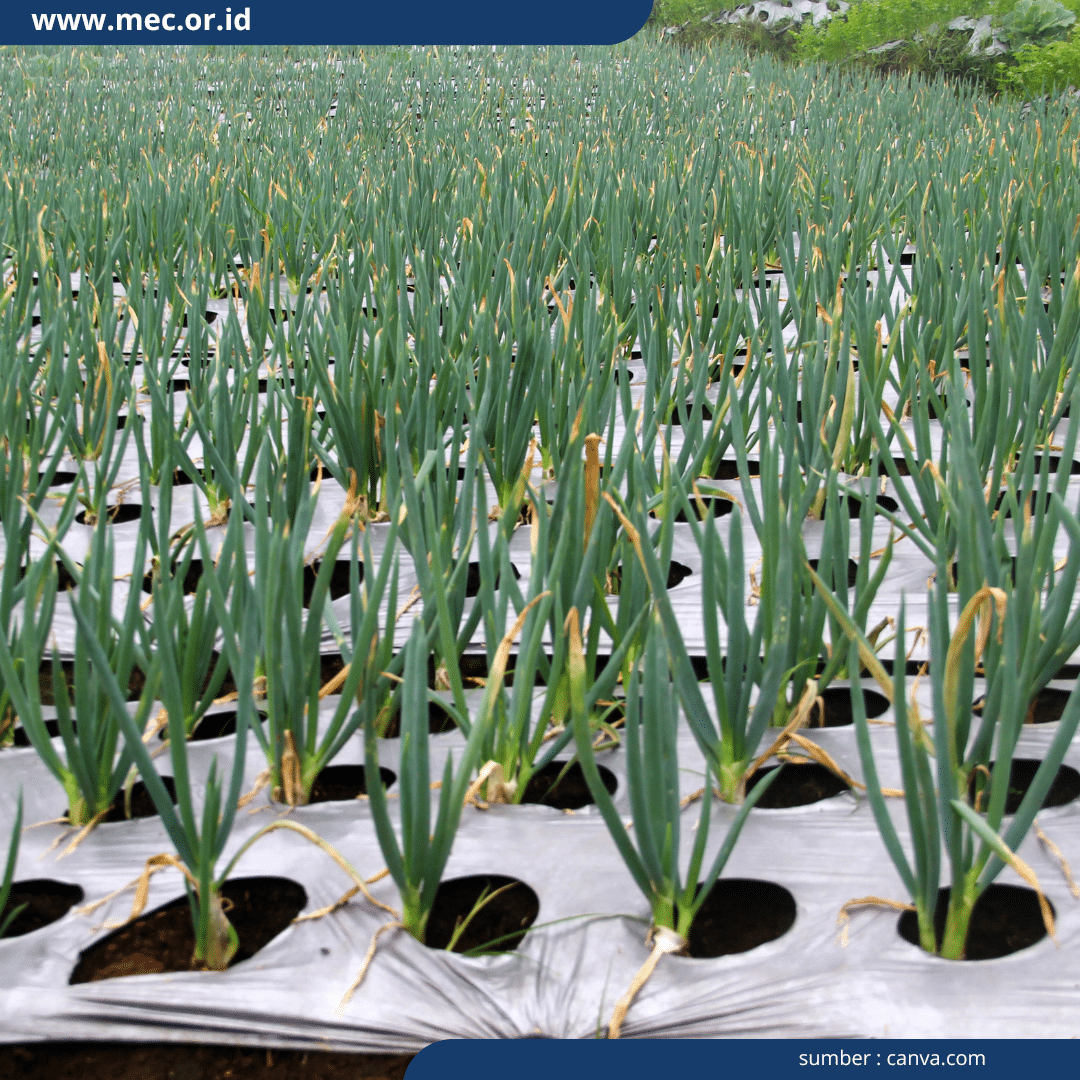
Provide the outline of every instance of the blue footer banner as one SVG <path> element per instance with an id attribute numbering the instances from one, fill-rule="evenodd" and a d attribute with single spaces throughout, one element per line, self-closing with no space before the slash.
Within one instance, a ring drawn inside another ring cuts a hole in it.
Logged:
<path id="1" fill-rule="evenodd" d="M 94 0 L 54 0 L 6 0 L 0 20 L 0 45 L 303 45 L 450 45 L 611 45 L 630 38 L 643 27 L 651 11 L 653 0 L 590 0 L 567 7 L 545 3 L 518 4 L 497 0 L 408 0 L 404 3 L 330 2 L 297 6 L 295 0 L 244 0 L 202 2 L 196 11 L 193 0 L 182 0 L 190 7 L 174 6 L 177 0 L 104 0 L 117 6 L 93 9 Z"/>
<path id="2" fill-rule="evenodd" d="M 539 1039 L 510 1042 L 450 1040 L 433 1044 L 421 1051 L 409 1066 L 405 1080 L 474 1080 L 495 1065 L 518 1080 L 597 1080 L 614 1076 L 621 1080 L 659 1080 L 671 1076 L 790 1078 L 808 1078 L 823 1075 L 895 1080 L 904 1077 L 936 1076 L 942 1080 L 964 1076 L 974 1080 L 1014 1080 L 1037 1062 L 1051 1070 L 1076 1068 L 1076 1044 L 1068 1040 L 972 1040 L 966 1039 L 882 1040 L 675 1040 L 563 1041 Z"/>

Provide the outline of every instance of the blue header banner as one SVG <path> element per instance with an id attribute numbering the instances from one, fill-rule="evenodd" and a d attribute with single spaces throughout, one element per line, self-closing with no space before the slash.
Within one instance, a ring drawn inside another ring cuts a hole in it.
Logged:
<path id="1" fill-rule="evenodd" d="M 860 1077 L 873 1080 L 925 1077 L 983 1080 L 1014 1080 L 1034 1067 L 1049 1072 L 1075 1069 L 1075 1043 L 1067 1040 L 974 1040 L 966 1039 L 784 1040 L 780 1039 L 567 1041 L 539 1039 L 510 1042 L 453 1040 L 435 1043 L 423 1049 L 409 1065 L 405 1080 L 474 1080 L 496 1061 L 517 1080 L 597 1080 L 614 1075 L 619 1080 L 654 1080 L 674 1076 L 758 1076 L 776 1080 L 810 1080 L 814 1077 Z"/>
<path id="2" fill-rule="evenodd" d="M 404 45 L 612 45 L 630 38 L 643 27 L 652 9 L 652 0 L 592 0 L 567 7 L 541 3 L 507 3 L 503 0 L 458 0 L 453 4 L 431 0 L 408 0 L 404 3 L 326 3 L 298 7 L 294 0 L 201 0 L 197 11 L 190 0 L 140 0 L 7 0 L 0 24 L 0 44 L 13 45 Z"/>

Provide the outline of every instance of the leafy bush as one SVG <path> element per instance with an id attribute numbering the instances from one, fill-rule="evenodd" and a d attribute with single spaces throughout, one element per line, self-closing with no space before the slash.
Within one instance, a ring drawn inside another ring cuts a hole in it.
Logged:
<path id="1" fill-rule="evenodd" d="M 1046 45 L 1025 45 L 1017 49 L 1013 65 L 1000 65 L 1000 79 L 1003 86 L 1026 95 L 1057 92 L 1071 86 L 1080 88 L 1080 36 L 1075 30 L 1067 41 L 1056 41 Z"/>
<path id="2" fill-rule="evenodd" d="M 1011 46 L 1041 45 L 1063 37 L 1076 21 L 1077 15 L 1056 0 L 1019 0 L 1015 7 L 1003 18 L 1001 24 L 1002 34 Z"/>

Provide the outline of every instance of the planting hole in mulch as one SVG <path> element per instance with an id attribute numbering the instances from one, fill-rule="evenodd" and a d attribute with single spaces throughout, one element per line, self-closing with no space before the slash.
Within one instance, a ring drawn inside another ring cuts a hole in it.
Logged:
<path id="1" fill-rule="evenodd" d="M 106 511 L 109 525 L 117 525 L 139 520 L 142 513 L 142 505 L 135 503 L 125 503 L 119 505 L 107 506 Z M 84 510 L 77 513 L 74 520 L 81 525 L 95 525 L 97 520 L 97 514 L 91 515 L 91 520 L 87 520 L 88 511 Z"/>
<path id="2" fill-rule="evenodd" d="M 682 406 L 676 404 L 671 417 L 671 424 L 675 426 L 688 426 L 699 416 L 704 424 L 712 420 L 713 414 L 709 404 L 705 402 L 687 402 L 684 413 Z"/>
<path id="3" fill-rule="evenodd" d="M 201 559 L 192 559 L 187 572 L 184 576 L 182 586 L 184 595 L 194 595 L 197 591 L 199 582 L 203 573 L 203 563 Z M 143 576 L 141 589 L 143 593 L 152 594 L 153 573 L 152 570 Z M 178 570 L 181 560 L 173 560 L 172 569 L 173 575 Z"/>
<path id="4" fill-rule="evenodd" d="M 26 905 L 5 932 L 5 939 L 25 935 L 59 920 L 76 904 L 83 900 L 84 892 L 79 886 L 48 879 L 30 879 L 13 882 L 7 902 L 0 912 L 0 926 L 12 910 Z"/>
<path id="5" fill-rule="evenodd" d="M 965 948 L 965 960 L 974 961 L 998 958 L 1031 947 L 1047 935 L 1036 892 L 1028 887 L 994 883 L 987 887 L 974 905 Z M 939 889 L 934 918 L 935 932 L 939 949 L 943 938 L 950 890 L 947 886 Z M 897 925 L 899 935 L 913 945 L 919 946 L 917 915 L 913 910 L 902 913 Z"/>
<path id="6" fill-rule="evenodd" d="M 1061 719 L 1070 697 L 1070 692 L 1062 689 L 1047 687 L 1040 691 L 1029 703 L 1024 724 L 1038 724 L 1055 722 Z M 985 704 L 985 696 L 980 696 L 972 705 L 972 711 L 977 714 L 981 714 Z M 1061 677 L 1066 677 L 1064 673 L 1065 669 L 1062 669 Z"/>
<path id="7" fill-rule="evenodd" d="M 704 959 L 745 952 L 780 937 L 790 929 L 796 918 L 796 905 L 794 897 L 786 888 L 771 882 L 753 879 L 720 878 L 713 886 L 694 919 L 689 932 L 687 954 L 693 958 Z"/>
<path id="8" fill-rule="evenodd" d="M 1037 513 L 1038 502 L 1037 493 L 1032 492 L 1026 500 L 1017 498 L 1017 505 L 1022 516 L 1024 512 L 1024 506 L 1026 502 L 1033 516 Z M 995 510 L 1010 518 L 1012 517 L 1011 507 L 1006 505 L 1007 492 L 1002 490 L 997 499 L 995 505 Z M 1043 503 L 1044 514 L 1049 514 L 1052 506 L 1052 493 L 1046 493 Z"/>
<path id="9" fill-rule="evenodd" d="M 1049 455 L 1048 468 L 1051 473 L 1056 473 L 1061 465 L 1062 459 L 1060 455 Z M 1070 475 L 1080 475 L 1080 461 L 1072 460 L 1070 467 Z M 1034 455 L 1033 464 L 1036 474 L 1040 471 L 1043 458 L 1042 455 Z"/>
<path id="10" fill-rule="evenodd" d="M 350 594 L 350 562 L 346 560 L 336 560 L 330 578 L 327 598 L 332 601 Z M 303 568 L 303 605 L 306 609 L 310 605 L 322 560 L 317 560 Z M 358 563 L 358 581 L 362 583 L 364 576 L 364 563 Z"/>
<path id="11" fill-rule="evenodd" d="M 563 776 L 559 778 L 567 763 L 557 759 L 534 773 L 527 784 L 521 804 L 539 804 L 562 810 L 575 810 L 595 803 L 579 763 L 573 763 Z M 613 795 L 617 788 L 617 780 L 614 774 L 602 765 L 598 765 L 600 776 L 609 794 Z"/>
<path id="12" fill-rule="evenodd" d="M 77 583 L 62 560 L 57 559 L 55 563 L 57 575 L 57 589 L 59 593 L 75 587 Z M 27 567 L 21 566 L 19 575 L 20 579 L 25 578 Z"/>
<path id="13" fill-rule="evenodd" d="M 188 738 L 189 742 L 207 741 L 213 739 L 236 734 L 237 712 L 233 710 L 228 710 L 203 715 Z M 159 733 L 158 738 L 165 742 L 169 737 L 167 725 Z M 257 713 L 259 723 L 266 723 L 266 717 L 264 713 Z"/>
<path id="14" fill-rule="evenodd" d="M 722 460 L 717 466 L 712 476 L 713 480 L 737 480 L 740 476 L 737 461 Z M 746 464 L 747 476 L 760 476 L 760 462 L 756 460 L 748 460 Z"/>
<path id="15" fill-rule="evenodd" d="M 732 513 L 735 504 L 733 500 L 721 497 L 701 498 L 704 509 L 704 515 L 697 499 L 691 499 L 690 504 L 695 520 L 704 520 L 708 517 L 718 518 Z M 677 522 L 686 522 L 688 518 L 684 509 L 680 509 L 673 519 Z M 654 518 L 658 515 L 654 511 L 649 514 Z"/>
<path id="16" fill-rule="evenodd" d="M 101 819 L 103 823 L 115 823 L 144 818 L 158 817 L 158 812 L 144 784 L 141 780 L 133 785 L 130 803 L 131 813 L 129 818 L 125 811 L 125 794 L 123 788 L 116 796 L 107 815 Z M 160 777 L 174 806 L 177 802 L 175 782 L 171 776 L 161 775 Z M 66 818 L 68 810 L 65 810 L 61 816 Z"/>
<path id="17" fill-rule="evenodd" d="M 354 765 L 333 765 L 323 768 L 314 781 L 309 798 L 309 804 L 355 800 L 358 796 L 367 794 L 365 766 Z M 396 781 L 396 773 L 381 766 L 379 770 L 384 789 L 388 788 Z"/>
<path id="18" fill-rule="evenodd" d="M 49 487 L 56 487 L 73 483 L 78 479 L 78 474 L 67 471 L 58 471 L 53 474 Z M 38 472 L 38 484 L 46 477 L 44 473 Z"/>
<path id="19" fill-rule="evenodd" d="M 808 722 L 808 728 L 852 726 L 854 720 L 850 689 L 846 687 L 829 687 L 820 693 L 822 705 L 811 710 Z M 876 691 L 864 688 L 863 693 L 865 713 L 869 720 L 885 714 L 889 707 L 889 699 Z"/>
<path id="20" fill-rule="evenodd" d="M 910 475 L 906 460 L 902 457 L 894 457 L 893 462 L 898 475 L 902 476 L 906 476 Z M 879 476 L 888 476 L 888 468 L 883 460 L 879 462 L 878 473 Z"/>
<path id="21" fill-rule="evenodd" d="M 440 734 L 456 730 L 456 725 L 450 714 L 439 705 L 429 701 L 428 706 L 428 730 L 430 734 Z M 400 738 L 400 711 L 394 711 L 382 734 L 382 738 Z"/>
<path id="22" fill-rule="evenodd" d="M 755 805 L 755 809 L 780 809 L 812 804 L 838 795 L 848 790 L 848 785 L 831 771 L 815 762 L 804 764 L 788 763 L 786 767 L 770 766 L 759 769 L 747 783 L 747 794 L 763 779 L 778 768 L 784 769 L 767 791 Z"/>
<path id="23" fill-rule="evenodd" d="M 876 505 L 890 513 L 896 513 L 900 507 L 897 501 L 886 495 L 878 495 L 875 500 Z M 847 500 L 847 509 L 849 518 L 855 520 L 860 517 L 863 499 L 849 496 Z M 822 520 L 826 517 L 829 511 L 829 500 L 825 499 L 822 509 Z"/>
<path id="24" fill-rule="evenodd" d="M 131 975 L 189 971 L 195 942 L 189 902 L 186 894 L 122 927 L 83 951 L 69 980 L 72 985 Z M 307 893 L 297 882 L 281 877 L 248 877 L 226 880 L 221 889 L 227 918 L 237 932 L 239 947 L 229 966 L 250 958 L 286 929 L 307 904 Z"/>
<path id="25" fill-rule="evenodd" d="M 1011 764 L 1008 790 L 1004 813 L 1015 814 L 1034 779 L 1041 762 L 1037 759 L 1015 758 Z M 1064 805 L 1073 801 L 1080 795 L 1080 772 L 1068 765 L 1061 765 L 1041 805 L 1041 809 Z M 989 780 L 981 773 L 973 773 L 969 783 L 968 794 L 969 800 L 978 810 L 985 811 L 989 804 L 991 788 Z M 995 763 L 990 763 L 991 777 Z"/>
<path id="26" fill-rule="evenodd" d="M 682 581 L 693 573 L 692 569 L 673 559 L 670 564 L 665 588 L 669 590 L 679 585 Z M 622 563 L 609 575 L 611 595 L 619 595 L 621 585 Z"/>
<path id="27" fill-rule="evenodd" d="M 489 895 L 501 889 L 506 889 L 483 906 L 468 923 L 452 950 L 458 953 L 489 949 L 494 952 L 508 952 L 518 945 L 539 914 L 539 900 L 536 893 L 526 884 L 515 878 L 490 874 L 451 879 L 440 883 L 426 929 L 426 944 L 433 949 L 446 949 L 459 923 L 464 921 L 484 894 Z"/>
<path id="28" fill-rule="evenodd" d="M 480 566 L 479 562 L 469 562 L 466 576 L 466 590 L 465 594 L 466 598 L 478 596 L 481 586 Z M 511 563 L 511 569 L 515 580 L 520 579 L 521 575 L 516 566 Z M 500 584 L 500 576 L 497 573 L 493 587 L 497 590 Z"/>
<path id="29" fill-rule="evenodd" d="M 854 587 L 857 581 L 858 569 L 858 565 L 855 560 L 848 559 L 847 564 L 847 584 L 849 588 Z M 817 573 L 820 559 L 809 559 L 808 562 L 811 568 Z"/>
<path id="30" fill-rule="evenodd" d="M 41 705 L 55 706 L 56 702 L 53 690 L 52 659 L 47 658 L 42 661 L 39 671 L 39 689 Z M 139 668 L 133 668 L 127 684 L 126 701 L 139 701 L 146 681 L 145 675 Z M 75 661 L 66 659 L 59 662 L 63 677 L 67 687 L 70 701 L 74 702 Z"/>

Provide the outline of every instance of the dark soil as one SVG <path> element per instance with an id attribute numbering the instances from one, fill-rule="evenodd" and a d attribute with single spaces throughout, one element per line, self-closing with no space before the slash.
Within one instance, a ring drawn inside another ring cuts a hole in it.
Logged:
<path id="1" fill-rule="evenodd" d="M 673 559 L 670 564 L 666 582 L 666 586 L 669 590 L 679 585 L 684 579 L 693 574 L 692 569 Z M 610 580 L 613 595 L 619 595 L 622 572 L 622 563 L 611 573 Z"/>
<path id="2" fill-rule="evenodd" d="M 194 946 L 194 934 L 188 897 L 184 895 L 120 928 L 84 950 L 69 980 L 71 985 L 130 975 L 189 970 Z M 286 928 L 307 903 L 306 891 L 297 883 L 282 877 L 249 877 L 230 879 L 221 888 L 227 915 L 239 938 L 239 948 L 230 966 L 250 958 Z"/>
<path id="3" fill-rule="evenodd" d="M 1069 691 L 1056 688 L 1044 688 L 1029 703 L 1025 722 L 1030 724 L 1051 723 L 1060 720 L 1067 705 L 1070 695 Z M 972 705 L 972 711 L 977 714 L 982 714 L 986 697 L 980 696 Z M 1059 677 L 1065 677 L 1063 669 Z"/>
<path id="4" fill-rule="evenodd" d="M 837 795 L 848 790 L 847 784 L 832 772 L 816 762 L 805 764 L 789 764 L 785 767 L 770 766 L 760 769 L 747 783 L 747 794 L 764 778 L 778 768 L 783 768 L 781 775 L 772 783 L 769 789 L 755 805 L 755 809 L 782 809 L 811 804 Z"/>
<path id="5" fill-rule="evenodd" d="M 336 560 L 331 574 L 328 595 L 329 600 L 335 600 L 350 595 L 350 562 L 346 560 Z M 304 567 L 303 576 L 303 606 L 309 608 L 322 560 L 317 560 L 310 565 Z M 362 582 L 364 578 L 364 567 L 362 563 L 358 563 L 358 581 Z"/>
<path id="6" fill-rule="evenodd" d="M 466 576 L 466 597 L 474 597 L 479 594 L 481 587 L 480 562 L 469 562 Z M 515 564 L 511 564 L 511 569 L 515 580 L 520 579 L 521 575 Z M 493 588 L 498 590 L 500 582 L 500 576 L 496 575 Z"/>
<path id="7" fill-rule="evenodd" d="M 974 906 L 967 939 L 964 959 L 972 961 L 1002 957 L 1029 947 L 1047 936 L 1036 892 L 1027 887 L 994 883 L 987 888 Z M 901 937 L 915 945 L 920 944 L 916 912 L 903 912 L 896 928 Z M 938 894 L 934 922 L 939 949 L 943 938 L 950 888 L 941 888 Z"/>
<path id="8" fill-rule="evenodd" d="M 899 476 L 906 476 L 910 475 L 906 461 L 903 457 L 894 457 L 893 461 Z M 888 476 L 888 471 L 884 461 L 880 461 L 878 470 L 879 476 Z"/>
<path id="9" fill-rule="evenodd" d="M 120 505 L 106 507 L 106 514 L 110 524 L 122 524 L 138 520 L 142 513 L 142 504 L 130 503 L 125 503 Z M 91 524 L 86 521 L 87 511 L 83 510 L 77 513 L 74 520 L 81 525 Z"/>
<path id="10" fill-rule="evenodd" d="M 899 508 L 898 502 L 887 495 L 878 495 L 875 500 L 876 505 L 888 512 L 895 513 Z M 847 510 L 850 519 L 859 519 L 861 511 L 862 500 L 850 496 L 847 500 Z M 822 509 L 822 518 L 823 520 L 829 511 L 829 500 L 825 499 Z"/>
<path id="11" fill-rule="evenodd" d="M 734 461 L 723 460 L 718 465 L 713 474 L 713 480 L 734 480 L 739 479 L 738 463 Z M 760 476 L 760 462 L 748 460 L 746 464 L 748 476 Z"/>
<path id="12" fill-rule="evenodd" d="M 1016 758 L 1011 763 L 1008 793 L 1006 799 L 1005 814 L 1016 813 L 1033 780 L 1041 763 L 1038 759 Z M 1080 772 L 1068 765 L 1061 765 L 1041 805 L 1042 809 L 1064 805 L 1075 800 L 1080 794 Z M 977 782 L 980 789 L 978 793 L 978 809 L 985 810 L 990 800 L 990 783 L 983 774 L 978 773 L 971 776 L 968 795 L 972 805 L 976 804 Z M 991 777 L 995 763 L 990 763 Z"/>
<path id="13" fill-rule="evenodd" d="M 1060 455 L 1049 455 L 1049 461 L 1048 468 L 1051 473 L 1056 473 L 1061 465 L 1062 459 Z M 1070 467 L 1070 475 L 1076 475 L 1080 474 L 1080 461 L 1072 460 Z M 1042 455 L 1035 455 L 1033 461 L 1034 469 L 1036 473 L 1040 471 L 1042 462 Z"/>
<path id="14" fill-rule="evenodd" d="M 358 1054 L 175 1043 L 59 1042 L 8 1044 L 0 1061 L 0 1080 L 136 1080 L 403 1080 L 412 1055 Z"/>
<path id="15" fill-rule="evenodd" d="M 21 936 L 46 926 L 60 919 L 76 904 L 83 900 L 85 894 L 79 886 L 48 879 L 30 879 L 13 882 L 7 902 L 0 913 L 0 926 L 4 922 L 9 912 L 26 904 L 25 908 L 13 921 L 5 933 L 5 938 Z"/>
<path id="16" fill-rule="evenodd" d="M 189 737 L 188 742 L 206 741 L 217 738 L 236 734 L 237 715 L 236 711 L 229 710 L 210 714 L 202 717 Z M 159 732 L 159 740 L 168 740 L 168 727 Z M 265 723 L 265 714 L 258 713 L 259 722 Z"/>
<path id="17" fill-rule="evenodd" d="M 324 768 L 315 779 L 309 798 L 309 804 L 316 803 L 355 800 L 359 795 L 367 794 L 365 771 L 364 765 L 332 765 Z M 386 768 L 380 767 L 379 771 L 384 788 L 388 788 L 396 781 L 396 773 Z"/>
<path id="18" fill-rule="evenodd" d="M 834 727 L 849 726 L 854 723 L 850 689 L 843 687 L 828 687 L 820 695 L 823 700 L 822 707 L 811 710 L 808 726 L 812 728 L 817 727 Z M 875 718 L 886 712 L 889 707 L 888 699 L 878 692 L 863 688 L 863 694 L 865 713 L 868 718 Z"/>
<path id="19" fill-rule="evenodd" d="M 456 944 L 453 951 L 463 953 L 482 948 L 490 943 L 492 952 L 510 951 L 518 945 L 539 913 L 539 899 L 532 889 L 518 879 L 492 874 L 451 879 L 440 883 L 427 926 L 426 943 L 430 948 L 446 949 L 459 921 L 467 917 L 486 888 L 489 894 L 508 885 L 513 886 L 490 901 L 474 916 Z"/>
<path id="20" fill-rule="evenodd" d="M 143 782 L 138 780 L 133 786 L 131 796 L 131 818 L 126 817 L 124 790 L 120 791 L 114 800 L 108 814 L 102 819 L 102 823 L 114 823 L 158 816 L 158 812 Z M 175 783 L 171 776 L 161 775 L 161 779 L 175 806 L 177 799 Z M 63 815 L 57 816 L 66 816 L 66 809 Z"/>
<path id="21" fill-rule="evenodd" d="M 39 673 L 40 700 L 42 705 L 54 706 L 56 703 L 53 691 L 52 670 L 52 658 L 46 658 L 42 662 Z M 145 674 L 135 666 L 128 680 L 126 701 L 138 701 L 145 685 Z M 61 660 L 60 665 L 68 690 L 70 700 L 74 701 L 74 676 L 75 664 L 73 660 Z"/>
<path id="22" fill-rule="evenodd" d="M 703 402 L 687 402 L 684 414 L 682 407 L 677 404 L 672 412 L 671 424 L 677 426 L 687 426 L 699 415 L 704 425 L 712 421 L 713 413 L 709 403 Z"/>
<path id="23" fill-rule="evenodd" d="M 199 583 L 203 573 L 203 560 L 193 558 L 183 579 L 183 595 L 194 595 L 197 591 Z M 148 572 L 142 578 L 142 592 L 149 594 L 152 593 L 153 572 Z M 175 575 L 183 560 L 174 560 L 172 564 L 172 573 Z"/>
<path id="24" fill-rule="evenodd" d="M 732 499 L 718 498 L 704 498 L 700 501 L 704 504 L 704 516 L 695 498 L 690 500 L 691 510 L 696 520 L 703 520 L 706 516 L 715 518 L 725 516 L 733 512 L 734 503 Z M 684 510 L 680 509 L 676 515 L 674 520 L 678 522 L 686 522 L 688 519 Z"/>
<path id="25" fill-rule="evenodd" d="M 430 734 L 439 734 L 455 730 L 456 725 L 453 719 L 447 711 L 438 705 L 428 702 L 428 730 Z M 395 712 L 391 717 L 383 733 L 383 738 L 396 738 L 400 736 L 400 712 Z"/>
<path id="26" fill-rule="evenodd" d="M 855 587 L 858 571 L 858 565 L 855 560 L 848 559 L 847 564 L 847 584 L 849 588 Z M 808 562 L 812 569 L 817 573 L 820 559 L 809 559 Z M 830 582 L 825 583 L 830 585 Z"/>
<path id="27" fill-rule="evenodd" d="M 695 958 L 710 958 L 744 952 L 780 937 L 790 929 L 796 919 L 796 903 L 791 893 L 780 885 L 756 879 L 721 879 L 714 885 L 694 919 L 688 935 L 688 956 Z"/>
<path id="28" fill-rule="evenodd" d="M 72 472 L 59 470 L 53 474 L 53 477 L 49 487 L 55 487 L 74 483 L 78 478 L 78 474 Z M 45 474 L 39 471 L 37 479 L 39 484 L 44 478 Z"/>
<path id="29" fill-rule="evenodd" d="M 521 803 L 526 804 L 540 804 L 562 810 L 575 810 L 595 803 L 580 765 L 575 762 L 557 784 L 553 785 L 566 765 L 565 761 L 556 760 L 534 773 L 526 787 Z M 598 768 L 603 783 L 609 794 L 613 795 L 617 788 L 617 779 L 611 771 L 600 764 Z"/>

